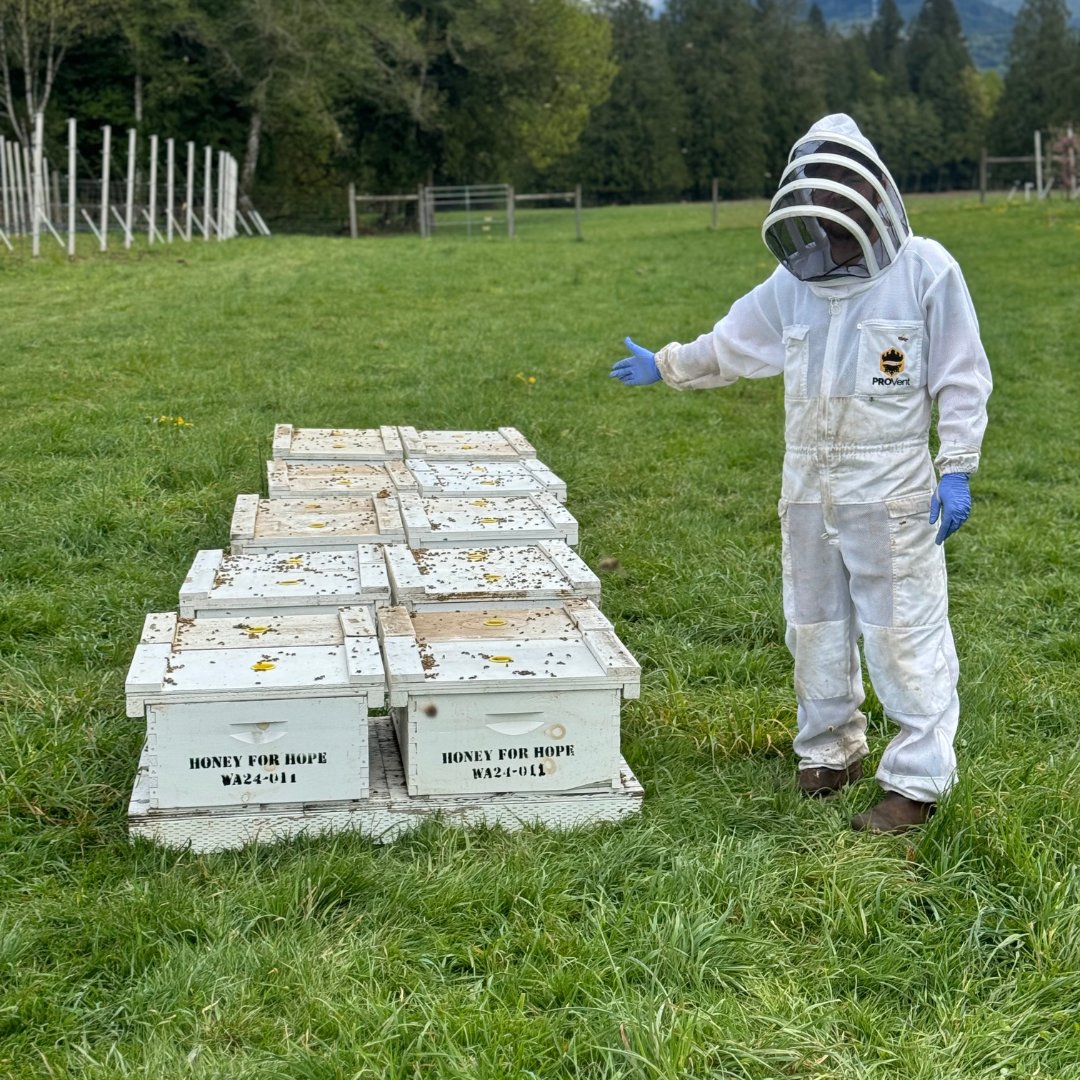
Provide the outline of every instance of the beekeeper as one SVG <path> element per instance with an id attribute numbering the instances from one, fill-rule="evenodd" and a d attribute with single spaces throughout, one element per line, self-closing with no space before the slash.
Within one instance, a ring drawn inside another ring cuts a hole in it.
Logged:
<path id="1" fill-rule="evenodd" d="M 850 822 L 856 830 L 899 832 L 924 822 L 956 778 L 957 658 L 948 619 L 944 540 L 966 521 L 971 505 L 968 477 L 978 468 L 991 378 L 975 312 L 959 266 L 938 242 L 912 235 L 898 188 L 873 147 L 847 114 L 820 119 L 794 146 L 762 229 L 763 239 L 781 264 L 768 279 L 735 302 L 713 329 L 687 344 L 670 343 L 655 354 L 626 338 L 631 355 L 615 363 L 610 375 L 633 387 L 661 380 L 678 390 L 723 387 L 739 379 L 784 375 L 786 443 L 780 504 L 786 641 L 794 659 L 800 792 L 810 796 L 829 796 L 860 777 L 867 748 L 858 640 L 861 636 L 871 682 L 897 733 L 883 753 L 876 775 L 885 797 Z M 934 462 L 929 452 L 931 409 L 936 402 L 939 449 Z"/>

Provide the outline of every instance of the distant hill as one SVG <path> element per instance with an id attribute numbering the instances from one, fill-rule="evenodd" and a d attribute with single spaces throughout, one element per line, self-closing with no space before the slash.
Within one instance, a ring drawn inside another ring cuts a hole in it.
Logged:
<path id="1" fill-rule="evenodd" d="M 996 69 L 1003 72 L 1006 66 L 1008 49 L 1015 14 L 1024 0 L 954 0 L 975 66 L 981 69 Z M 829 24 L 842 29 L 871 21 L 876 5 L 875 0 L 817 0 L 818 5 Z M 921 5 L 922 0 L 897 0 L 897 5 L 906 22 L 911 22 Z M 1080 0 L 1066 0 L 1066 5 L 1072 16 L 1072 25 L 1080 25 Z M 814 0 L 806 0 L 808 6 Z"/>

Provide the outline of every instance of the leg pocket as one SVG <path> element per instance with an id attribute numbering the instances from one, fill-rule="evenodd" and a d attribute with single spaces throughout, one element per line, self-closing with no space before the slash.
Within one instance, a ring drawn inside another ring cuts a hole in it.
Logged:
<path id="1" fill-rule="evenodd" d="M 935 543 L 937 527 L 929 524 L 930 492 L 896 497 L 885 502 L 888 519 L 892 588 L 892 627 L 926 626 L 944 621 L 947 616 L 946 572 L 943 547 Z"/>

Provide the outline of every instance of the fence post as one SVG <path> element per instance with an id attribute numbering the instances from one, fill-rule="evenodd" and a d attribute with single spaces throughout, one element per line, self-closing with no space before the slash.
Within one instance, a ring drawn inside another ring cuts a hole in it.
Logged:
<path id="1" fill-rule="evenodd" d="M 166 228 L 166 240 L 170 245 L 173 241 L 175 198 L 175 140 L 171 137 L 166 140 L 166 211 L 167 215 Z"/>
<path id="2" fill-rule="evenodd" d="M 40 255 L 40 228 L 42 184 L 43 130 L 43 114 L 40 110 L 36 113 L 33 137 L 33 158 L 31 188 L 32 236 L 32 253 L 35 258 Z"/>
<path id="3" fill-rule="evenodd" d="M 154 133 L 150 138 L 150 174 L 148 198 L 148 243 L 152 245 L 155 241 L 156 223 L 156 215 L 158 136 Z"/>
<path id="4" fill-rule="evenodd" d="M 575 222 L 576 238 L 579 242 L 583 240 L 582 225 L 582 189 L 580 184 L 576 184 L 574 192 Z"/>
<path id="5" fill-rule="evenodd" d="M 185 240 L 190 243 L 193 237 L 194 185 L 195 145 L 190 140 L 187 144 L 187 154 L 185 200 Z"/>
<path id="6" fill-rule="evenodd" d="M 68 228 L 67 253 L 70 258 L 74 258 L 76 251 L 76 203 L 77 199 L 76 178 L 76 130 L 77 126 L 75 118 L 68 118 Z"/>
<path id="7" fill-rule="evenodd" d="M 111 125 L 105 125 L 103 131 L 102 184 L 100 218 L 100 231 L 99 250 L 104 253 L 107 249 L 107 239 L 108 223 L 110 158 L 111 152 Z"/>
<path id="8" fill-rule="evenodd" d="M 1070 191 L 1069 198 L 1075 200 L 1077 197 L 1076 149 L 1076 143 L 1073 126 L 1070 124 L 1067 129 L 1067 163 L 1070 185 Z"/>
<path id="9" fill-rule="evenodd" d="M 350 236 L 354 240 L 358 238 L 358 230 L 356 204 L 355 182 L 350 182 L 348 186 L 348 205 Z"/>
<path id="10" fill-rule="evenodd" d="M 212 216 L 211 211 L 212 187 L 212 171 L 213 165 L 212 150 L 208 145 L 204 150 L 204 196 L 203 231 L 204 241 L 210 241 L 210 236 Z"/>
<path id="11" fill-rule="evenodd" d="M 711 226 L 714 231 L 718 226 L 718 211 L 719 191 L 718 178 L 713 176 L 711 187 Z"/>
<path id="12" fill-rule="evenodd" d="M 984 145 L 981 152 L 979 174 L 980 203 L 985 203 L 988 183 L 988 171 L 987 150 Z"/>
<path id="13" fill-rule="evenodd" d="M 131 127 L 128 134 L 128 157 L 125 216 L 124 226 L 125 234 L 124 242 L 125 248 L 130 249 L 133 239 L 134 217 L 135 182 L 137 142 L 137 130 Z"/>
<path id="14" fill-rule="evenodd" d="M 1042 148 L 1041 131 L 1036 130 L 1034 134 L 1034 146 L 1036 178 L 1035 183 L 1038 200 L 1043 199 L 1042 170 Z"/>
<path id="15" fill-rule="evenodd" d="M 508 234 L 508 238 L 513 238 L 515 234 L 514 207 L 515 201 L 515 195 L 513 185 L 507 187 L 506 206 Z"/>

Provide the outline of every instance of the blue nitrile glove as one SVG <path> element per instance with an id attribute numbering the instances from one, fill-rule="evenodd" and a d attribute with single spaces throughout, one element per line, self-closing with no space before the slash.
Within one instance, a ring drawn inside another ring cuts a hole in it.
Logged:
<path id="1" fill-rule="evenodd" d="M 971 510 L 971 497 L 968 476 L 962 473 L 949 473 L 942 477 L 936 490 L 932 496 L 930 507 L 929 523 L 934 525 L 940 513 L 941 522 L 936 538 L 936 543 L 940 545 L 949 536 L 960 528 L 968 518 Z"/>
<path id="2" fill-rule="evenodd" d="M 610 373 L 610 377 L 619 379 L 625 386 L 639 386 L 651 384 L 662 379 L 655 361 L 654 353 L 636 344 L 631 338 L 627 337 L 624 342 L 634 355 L 622 359 L 615 363 Z"/>

